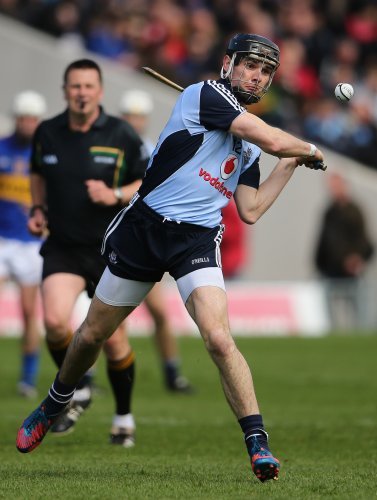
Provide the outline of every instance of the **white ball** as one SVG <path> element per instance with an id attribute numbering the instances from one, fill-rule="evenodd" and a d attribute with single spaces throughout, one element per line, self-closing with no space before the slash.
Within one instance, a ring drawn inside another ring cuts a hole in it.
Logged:
<path id="1" fill-rule="evenodd" d="M 335 88 L 334 93 L 336 97 L 339 101 L 349 101 L 352 97 L 354 94 L 354 90 L 351 84 L 345 83 L 338 83 Z"/>

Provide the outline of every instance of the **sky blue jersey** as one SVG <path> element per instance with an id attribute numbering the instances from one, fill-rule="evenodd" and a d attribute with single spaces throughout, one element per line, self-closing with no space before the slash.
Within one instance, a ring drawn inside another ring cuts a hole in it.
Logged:
<path id="1" fill-rule="evenodd" d="M 190 86 L 181 94 L 163 131 L 149 162 L 145 177 L 138 193 L 145 203 L 161 215 L 176 220 L 213 228 L 221 222 L 221 210 L 233 196 L 238 184 L 244 184 L 255 188 L 259 187 L 260 178 L 259 161 L 261 151 L 258 146 L 240 139 L 228 132 L 232 121 L 247 110 L 239 104 L 226 80 L 208 80 Z"/>
<path id="2" fill-rule="evenodd" d="M 29 177 L 29 165 L 31 150 L 31 146 L 22 144 L 17 139 L 16 135 L 12 135 L 6 138 L 0 139 L 0 237 L 22 241 L 39 241 L 39 239 L 33 236 L 28 232 L 27 223 L 31 202 L 30 184 Z"/>

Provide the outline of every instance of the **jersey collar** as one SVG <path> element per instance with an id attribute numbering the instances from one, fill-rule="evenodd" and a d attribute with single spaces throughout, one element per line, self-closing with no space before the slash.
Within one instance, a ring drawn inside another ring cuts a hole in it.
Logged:
<path id="1" fill-rule="evenodd" d="M 104 110 L 102 106 L 99 106 L 100 110 L 100 114 L 96 120 L 92 125 L 91 129 L 100 129 L 104 127 L 108 119 L 108 117 Z M 68 109 L 67 109 L 62 113 L 61 118 L 61 125 L 68 128 L 69 123 L 68 116 Z"/>
<path id="2" fill-rule="evenodd" d="M 107 116 L 102 106 L 99 106 L 100 110 L 100 113 L 96 121 L 93 123 L 92 128 L 97 128 L 95 129 L 101 128 L 104 126 L 107 121 Z"/>
<path id="3" fill-rule="evenodd" d="M 225 79 L 221 79 L 221 77 L 217 82 L 223 85 L 229 90 L 233 93 L 231 85 L 229 81 Z"/>

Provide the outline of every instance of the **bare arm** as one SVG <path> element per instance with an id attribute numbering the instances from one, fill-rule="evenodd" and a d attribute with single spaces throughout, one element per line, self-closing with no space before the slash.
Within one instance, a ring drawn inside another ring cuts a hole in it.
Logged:
<path id="1" fill-rule="evenodd" d="M 33 235 L 40 236 L 44 233 L 47 226 L 47 219 L 45 209 L 47 208 L 46 205 L 45 179 L 41 176 L 37 174 L 32 173 L 30 177 L 30 185 L 32 200 L 32 207 L 31 214 L 28 221 L 28 229 Z"/>
<path id="2" fill-rule="evenodd" d="M 134 181 L 126 186 L 123 186 L 120 188 L 122 192 L 123 198 L 123 204 L 127 205 L 137 190 L 138 190 L 142 183 L 142 179 L 139 179 Z"/>
<path id="3" fill-rule="evenodd" d="M 93 203 L 109 206 L 113 205 L 117 205 L 119 201 L 115 194 L 114 189 L 109 187 L 101 180 L 95 180 L 91 179 L 86 181 L 86 184 L 88 191 L 89 196 Z M 134 193 L 137 191 L 141 184 L 141 179 L 138 179 L 127 185 L 119 188 L 122 193 L 122 204 L 127 205 L 131 199 Z"/>
<path id="4" fill-rule="evenodd" d="M 243 113 L 236 118 L 232 123 L 230 128 L 230 132 L 235 135 L 252 143 L 257 145 L 265 152 L 278 157 L 305 157 L 310 155 L 311 147 L 310 143 L 303 141 L 288 133 L 278 128 L 272 127 L 256 116 L 249 113 Z M 323 161 L 323 155 L 321 151 L 317 149 L 316 154 L 310 159 Z"/>
<path id="5" fill-rule="evenodd" d="M 241 184 L 238 186 L 234 196 L 240 217 L 246 224 L 254 224 L 270 207 L 277 198 L 293 174 L 299 162 L 297 158 L 285 158 L 279 161 L 266 180 L 262 182 L 258 189 Z"/>

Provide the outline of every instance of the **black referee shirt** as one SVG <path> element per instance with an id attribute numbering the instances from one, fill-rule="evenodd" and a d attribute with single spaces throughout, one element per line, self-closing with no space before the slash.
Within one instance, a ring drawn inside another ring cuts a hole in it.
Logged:
<path id="1" fill-rule="evenodd" d="M 103 180 L 107 186 L 115 188 L 143 178 L 147 166 L 148 158 L 141 140 L 134 130 L 123 120 L 106 114 L 101 107 L 100 115 L 88 132 L 79 132 L 70 130 L 68 124 L 68 111 L 42 122 L 37 129 L 33 139 L 31 171 L 44 177 L 46 184 L 46 192 L 48 212 L 48 227 L 52 238 L 63 243 L 73 245 L 100 245 L 107 226 L 120 209 L 120 206 L 106 206 L 95 204 L 90 200 L 85 183 L 87 179 Z"/>

